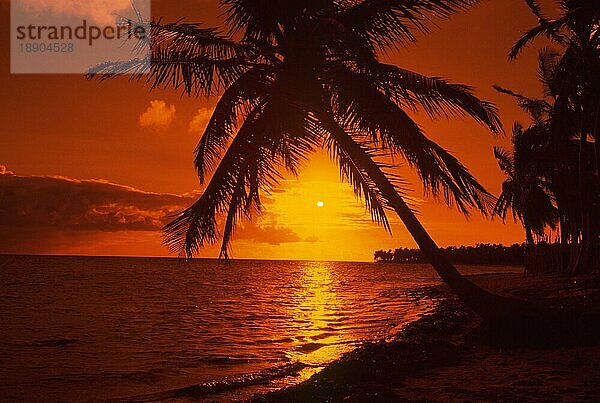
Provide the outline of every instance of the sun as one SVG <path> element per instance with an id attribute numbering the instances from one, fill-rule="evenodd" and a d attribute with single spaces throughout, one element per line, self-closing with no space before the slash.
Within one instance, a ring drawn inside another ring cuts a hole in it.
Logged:
<path id="1" fill-rule="evenodd" d="M 325 206 L 325 203 L 322 201 L 318 201 L 316 204 L 316 206 L 321 208 Z"/>

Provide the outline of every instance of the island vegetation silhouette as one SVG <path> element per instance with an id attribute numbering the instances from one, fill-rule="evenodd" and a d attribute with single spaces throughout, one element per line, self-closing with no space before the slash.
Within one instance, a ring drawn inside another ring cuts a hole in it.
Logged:
<path id="1" fill-rule="evenodd" d="M 369 210 L 373 219 L 389 230 L 388 212 L 396 213 L 419 247 L 420 253 L 465 305 L 487 321 L 505 329 L 514 328 L 521 334 L 565 321 L 567 316 L 525 300 L 491 293 L 459 273 L 444 250 L 438 247 L 406 201 L 407 191 L 397 169 L 401 161 L 415 170 L 426 192 L 467 214 L 473 210 L 505 219 L 509 210 L 526 228 L 528 249 L 534 251 L 536 236 L 541 238 L 547 228 L 560 228 L 561 273 L 572 274 L 598 272 L 598 172 L 597 136 L 600 119 L 598 2 L 594 0 L 559 0 L 562 13 L 557 19 L 546 18 L 535 0 L 525 2 L 540 22 L 517 41 L 509 56 L 514 58 L 537 37 L 546 36 L 560 49 L 540 54 L 540 77 L 546 88 L 545 99 L 539 101 L 499 87 L 500 91 L 515 96 L 519 105 L 532 114 L 530 127 L 515 126 L 512 151 L 496 149 L 496 156 L 507 177 L 500 199 L 492 196 L 454 156 L 428 137 L 412 116 L 418 110 L 432 119 L 451 116 L 472 118 L 496 134 L 504 132 L 495 105 L 478 98 L 470 87 L 381 62 L 382 53 L 414 42 L 418 35 L 426 34 L 435 21 L 476 6 L 475 0 L 384 0 L 347 1 L 325 0 L 272 1 L 260 0 L 222 0 L 226 21 L 225 30 L 180 21 L 168 24 L 158 20 L 147 23 L 151 33 L 151 59 L 99 65 L 89 76 L 107 80 L 126 72 L 153 88 L 173 89 L 191 97 L 210 96 L 218 102 L 195 151 L 195 167 L 204 190 L 197 201 L 166 226 L 166 243 L 173 251 L 191 259 L 204 247 L 221 241 L 221 258 L 229 258 L 234 231 L 241 220 L 250 219 L 262 210 L 262 196 L 276 187 L 286 172 L 296 176 L 312 153 L 324 148 L 339 167 L 342 180 L 348 181 Z M 141 70 L 151 61 L 149 75 Z"/>
<path id="2" fill-rule="evenodd" d="M 451 263 L 456 264 L 499 265 L 525 266 L 526 246 L 524 243 L 507 246 L 496 244 L 478 244 L 474 246 L 451 246 L 440 249 Z M 394 250 L 377 250 L 374 254 L 374 261 L 380 263 L 430 263 L 422 253 L 420 249 L 408 248 L 399 248 Z"/>

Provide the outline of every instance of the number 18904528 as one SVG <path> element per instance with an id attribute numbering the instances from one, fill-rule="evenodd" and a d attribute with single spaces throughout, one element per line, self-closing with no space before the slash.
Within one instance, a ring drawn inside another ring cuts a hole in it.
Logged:
<path id="1" fill-rule="evenodd" d="M 73 42 L 67 43 L 61 43 L 57 42 L 53 43 L 35 42 L 29 42 L 25 43 L 21 43 L 20 48 L 21 52 L 26 53 L 71 53 L 75 51 L 75 46 Z"/>

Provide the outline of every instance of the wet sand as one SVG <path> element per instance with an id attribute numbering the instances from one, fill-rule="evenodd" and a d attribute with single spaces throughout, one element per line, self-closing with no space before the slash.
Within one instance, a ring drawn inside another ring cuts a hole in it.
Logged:
<path id="1" fill-rule="evenodd" d="M 254 397 L 253 401 L 294 402 L 310 402 L 423 401 L 447 402 L 476 401 L 545 401 L 600 401 L 600 341 L 589 346 L 567 345 L 559 347 L 509 348 L 490 345 L 482 342 L 473 336 L 481 323 L 480 319 L 468 311 L 443 287 L 433 287 L 418 291 L 431 296 L 442 296 L 443 300 L 434 312 L 409 325 L 392 341 L 369 344 L 344 356 L 308 380 L 298 385 L 268 394 Z M 529 278 L 514 274 L 494 274 L 472 277 L 478 284 L 497 293 L 530 299 L 537 303 L 563 310 L 575 309 L 587 312 L 600 312 L 600 281 L 588 278 L 566 279 L 545 277 Z"/>

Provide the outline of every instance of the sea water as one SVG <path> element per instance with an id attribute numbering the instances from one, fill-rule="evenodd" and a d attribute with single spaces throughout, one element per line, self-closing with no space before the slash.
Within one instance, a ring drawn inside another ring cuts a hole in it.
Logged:
<path id="1" fill-rule="evenodd" d="M 434 308 L 438 301 L 417 290 L 440 283 L 437 276 L 427 265 L 291 261 L 233 261 L 225 264 L 214 260 L 198 260 L 183 264 L 175 259 L 84 257 L 0 256 L 0 400 L 39 401 L 91 401 L 117 399 L 157 400 L 172 399 L 237 400 L 302 381 L 336 358 L 364 343 L 393 337 L 401 328 Z M 461 270 L 471 273 L 518 270 L 514 268 L 469 267 Z M 180 389 L 196 385 L 191 396 Z"/>

